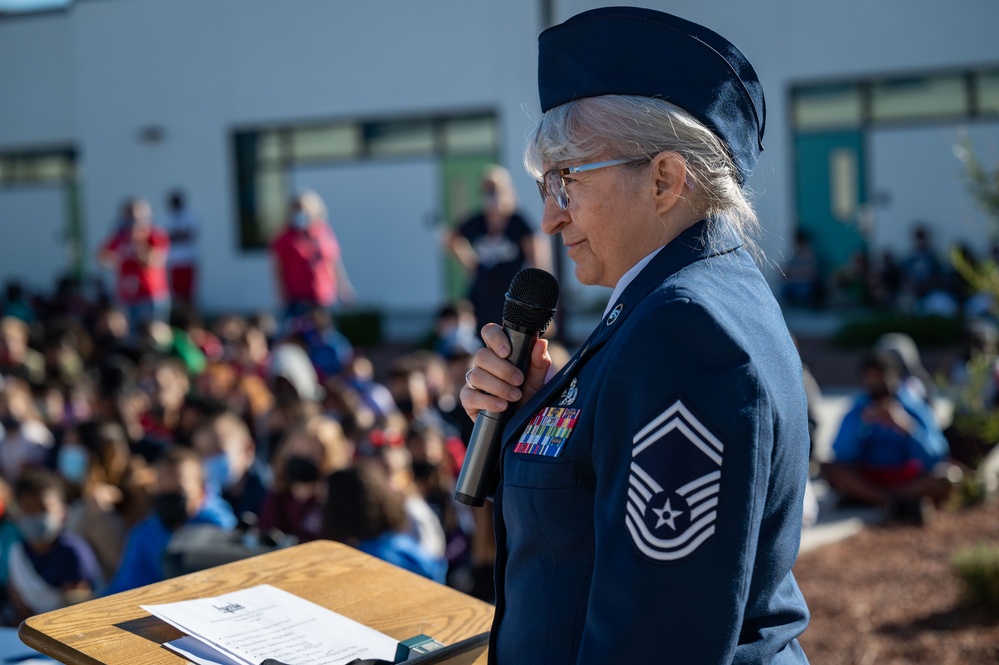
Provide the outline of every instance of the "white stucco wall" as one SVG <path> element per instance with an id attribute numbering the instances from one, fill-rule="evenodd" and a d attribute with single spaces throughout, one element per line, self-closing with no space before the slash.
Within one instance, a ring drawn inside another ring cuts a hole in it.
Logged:
<path id="1" fill-rule="evenodd" d="M 203 220 L 201 301 L 206 310 L 243 310 L 275 306 L 268 258 L 264 252 L 242 252 L 238 245 L 230 133 L 240 127 L 342 118 L 374 118 L 495 108 L 501 125 L 501 159 L 513 171 L 525 211 L 537 223 L 542 212 L 532 182 L 519 166 L 524 136 L 537 114 L 536 45 L 542 6 L 537 0 L 480 3 L 461 0 L 382 0 L 360 3 L 296 0 L 79 0 L 68 11 L 0 20 L 0 151 L 70 144 L 78 148 L 86 240 L 90 253 L 101 241 L 124 195 L 145 196 L 162 213 L 165 191 L 181 185 Z M 986 0 L 959 0 L 955 2 L 844 0 L 836 4 L 767 0 L 756 2 L 678 0 L 666 6 L 661 2 L 638 2 L 707 24 L 736 43 L 756 65 L 769 100 L 765 149 L 751 183 L 765 228 L 764 251 L 777 262 L 785 256 L 795 224 L 788 94 L 793 83 L 998 63 L 999 4 Z M 931 128 L 926 136 L 878 131 L 874 137 L 873 184 L 893 189 L 893 201 L 912 199 L 900 188 L 927 175 L 917 144 L 941 140 Z M 556 22 L 603 2 L 560 0 L 553 3 Z M 25 242 L 31 231 L 0 219 L 1 239 L 13 247 Z M 352 214 L 341 234 L 357 243 L 372 221 Z M 908 210 L 879 210 L 882 231 L 900 225 Z M 392 303 L 385 281 L 374 280 L 370 303 Z M 140 141 L 141 130 L 160 127 L 164 140 L 153 144 Z M 412 197 L 404 185 L 395 195 Z"/>

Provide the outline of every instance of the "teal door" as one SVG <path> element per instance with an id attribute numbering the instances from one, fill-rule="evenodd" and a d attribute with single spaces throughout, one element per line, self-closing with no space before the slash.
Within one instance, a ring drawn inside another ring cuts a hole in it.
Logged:
<path id="1" fill-rule="evenodd" d="M 866 240 L 862 220 L 866 198 L 863 134 L 860 130 L 797 134 L 795 141 L 795 156 L 798 229 L 804 231 L 809 237 L 820 262 L 820 269 L 824 277 L 846 264 L 857 251 L 866 251 Z"/>

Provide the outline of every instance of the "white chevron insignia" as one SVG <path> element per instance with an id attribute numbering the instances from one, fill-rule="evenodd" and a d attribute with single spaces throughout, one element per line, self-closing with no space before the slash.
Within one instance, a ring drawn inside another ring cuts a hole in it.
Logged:
<path id="1" fill-rule="evenodd" d="M 678 400 L 638 431 L 633 440 L 625 523 L 637 549 L 648 558 L 662 562 L 676 561 L 689 555 L 715 533 L 724 445 Z M 649 471 L 654 468 L 670 469 L 673 486 L 665 487 L 665 479 L 658 479 Z"/>

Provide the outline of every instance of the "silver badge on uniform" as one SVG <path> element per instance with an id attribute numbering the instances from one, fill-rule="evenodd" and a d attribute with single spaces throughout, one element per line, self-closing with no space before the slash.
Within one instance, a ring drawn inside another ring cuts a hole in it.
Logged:
<path id="1" fill-rule="evenodd" d="M 578 394 L 577 379 L 573 378 L 570 384 L 560 397 L 557 405 L 563 407 L 570 406 L 574 401 Z"/>
<path id="2" fill-rule="evenodd" d="M 614 323 L 618 318 L 623 310 L 624 306 L 623 304 L 618 304 L 607 317 L 606 325 L 608 326 Z"/>

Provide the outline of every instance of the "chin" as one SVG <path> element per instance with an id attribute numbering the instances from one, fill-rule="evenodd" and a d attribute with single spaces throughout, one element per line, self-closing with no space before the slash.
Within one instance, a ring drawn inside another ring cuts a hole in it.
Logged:
<path id="1" fill-rule="evenodd" d="M 591 286 L 596 284 L 596 282 L 593 275 L 577 263 L 574 270 L 575 277 L 580 284 Z"/>
<path id="2" fill-rule="evenodd" d="M 608 285 L 604 281 L 600 279 L 600 276 L 583 270 L 577 265 L 575 271 L 576 278 L 579 283 L 588 286 L 606 286 L 610 288 L 613 288 L 615 284 Z"/>

